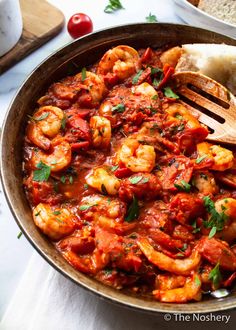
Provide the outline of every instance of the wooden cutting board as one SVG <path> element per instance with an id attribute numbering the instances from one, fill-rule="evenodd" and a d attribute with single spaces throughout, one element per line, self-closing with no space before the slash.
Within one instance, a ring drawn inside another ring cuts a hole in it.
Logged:
<path id="1" fill-rule="evenodd" d="M 60 32 L 64 25 L 64 16 L 62 12 L 44 0 L 20 0 L 20 4 L 22 13 L 23 21 L 23 32 L 21 37 L 15 47 L 6 54 L 0 58 L 0 75 L 22 59 L 45 43 L 56 35 Z"/>

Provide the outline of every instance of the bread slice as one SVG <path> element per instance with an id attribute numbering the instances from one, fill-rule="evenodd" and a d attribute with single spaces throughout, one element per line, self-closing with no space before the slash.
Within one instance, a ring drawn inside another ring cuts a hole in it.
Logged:
<path id="1" fill-rule="evenodd" d="M 177 64 L 176 68 L 176 72 L 183 71 L 197 71 L 204 74 L 217 81 L 228 88 L 233 94 L 236 94 L 236 47 L 228 45 L 222 44 L 187 44 L 182 46 L 183 52 Z"/>
<path id="2" fill-rule="evenodd" d="M 198 8 L 207 13 L 215 17 L 228 23 L 236 25 L 236 1 L 234 0 L 200 0 L 198 6 Z"/>

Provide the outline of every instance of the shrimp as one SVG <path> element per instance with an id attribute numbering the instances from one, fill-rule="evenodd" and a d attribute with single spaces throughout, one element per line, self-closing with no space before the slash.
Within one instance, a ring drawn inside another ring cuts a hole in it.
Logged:
<path id="1" fill-rule="evenodd" d="M 39 108 L 33 116 L 27 128 L 27 136 L 32 143 L 44 150 L 49 150 L 51 143 L 50 139 L 55 137 L 59 132 L 62 124 L 62 120 L 64 117 L 64 112 L 60 108 L 53 106 L 44 106 Z"/>
<path id="2" fill-rule="evenodd" d="M 120 185 L 120 181 L 116 177 L 109 173 L 103 168 L 96 168 L 89 173 L 86 178 L 86 183 L 90 186 L 94 188 L 99 190 L 101 192 L 110 195 L 117 195 Z"/>
<path id="3" fill-rule="evenodd" d="M 225 199 L 217 200 L 215 203 L 215 208 L 218 213 L 220 213 L 224 212 L 224 213 L 228 218 L 228 220 L 223 229 L 220 233 L 217 234 L 217 236 L 230 243 L 232 243 L 236 238 L 236 199 L 232 198 L 223 198 Z"/>
<path id="4" fill-rule="evenodd" d="M 136 139 L 132 138 L 127 138 L 124 142 L 118 154 L 118 157 L 121 162 L 129 169 L 133 172 L 151 172 L 155 165 L 156 156 L 155 151 L 153 146 L 140 144 Z"/>
<path id="5" fill-rule="evenodd" d="M 39 163 L 41 162 L 49 166 L 52 172 L 56 172 L 60 171 L 65 168 L 70 164 L 71 160 L 71 147 L 69 143 L 62 139 L 57 139 L 53 141 L 52 142 L 52 147 L 51 145 L 52 150 L 49 154 L 40 150 L 34 152 L 31 160 L 35 168 L 36 168 Z"/>
<path id="6" fill-rule="evenodd" d="M 78 73 L 75 77 L 84 85 L 88 87 L 89 93 L 94 103 L 101 101 L 104 97 L 106 95 L 107 91 L 104 81 L 102 77 L 95 74 L 95 73 L 88 71 L 86 71 L 86 76 L 84 80 L 82 77 L 82 73 Z"/>
<path id="7" fill-rule="evenodd" d="M 171 48 L 161 54 L 160 59 L 163 65 L 168 64 L 173 67 L 175 67 L 178 62 L 179 59 L 183 52 L 183 49 L 177 46 L 172 48 Z"/>
<path id="8" fill-rule="evenodd" d="M 214 194 L 218 193 L 219 189 L 219 188 L 217 185 L 213 174 L 207 171 L 201 171 L 194 173 L 194 174 L 192 178 L 193 185 L 199 190 L 199 192 L 205 195 Z"/>
<path id="9" fill-rule="evenodd" d="M 83 198 L 81 201 L 79 208 L 81 216 L 84 220 L 91 221 L 98 224 L 101 227 L 110 231 L 113 231 L 118 234 L 122 234 L 128 230 L 135 228 L 135 222 L 131 223 L 125 222 L 124 220 L 126 212 L 126 204 L 118 199 L 118 198 L 102 196 L 103 195 L 91 195 Z"/>
<path id="10" fill-rule="evenodd" d="M 140 238 L 137 242 L 138 246 L 149 261 L 162 270 L 168 271 L 172 273 L 174 273 L 178 275 L 188 275 L 192 272 L 190 271 L 197 269 L 199 265 L 201 260 L 201 256 L 197 250 L 194 250 L 189 258 L 181 259 L 174 259 L 169 257 L 162 253 L 155 250 L 146 238 Z"/>
<path id="11" fill-rule="evenodd" d="M 198 143 L 197 146 L 198 157 L 207 157 L 205 158 L 214 160 L 214 164 L 210 167 L 210 169 L 218 171 L 224 171 L 232 167 L 234 163 L 234 157 L 232 151 L 229 150 L 218 145 L 213 145 L 207 142 L 201 142 L 203 143 Z"/>
<path id="12" fill-rule="evenodd" d="M 201 301 L 201 281 L 199 275 L 195 273 L 191 277 L 187 277 L 185 284 L 181 287 L 167 290 L 154 290 L 153 293 L 156 299 L 162 301 L 160 302 L 179 303 L 184 303 L 188 301 L 195 300 L 199 301 L 200 299 Z"/>
<path id="13" fill-rule="evenodd" d="M 121 45 L 107 51 L 103 56 L 98 65 L 97 72 L 100 75 L 105 75 L 108 73 L 112 73 L 117 76 L 121 81 L 129 77 L 140 69 L 141 66 L 138 52 L 133 48 L 125 45 Z"/>
<path id="14" fill-rule="evenodd" d="M 39 203 L 33 211 L 33 218 L 35 223 L 37 227 L 39 227 L 42 232 L 49 237 L 54 240 L 58 240 L 65 236 L 70 234 L 74 231 L 76 223 L 76 218 L 68 209 L 64 208 L 56 209 L 58 208 L 52 208 L 49 204 L 43 203 Z"/>
<path id="15" fill-rule="evenodd" d="M 179 118 L 186 121 L 186 126 L 189 128 L 197 128 L 202 127 L 200 123 L 197 118 L 192 115 L 187 109 L 186 107 L 179 103 L 174 103 L 170 105 L 169 105 L 166 111 L 169 115 L 169 116 L 174 118 L 179 121 Z"/>
<path id="16" fill-rule="evenodd" d="M 149 84 L 146 82 L 143 83 L 139 85 L 134 87 L 132 90 L 134 93 L 135 94 L 140 94 L 144 96 L 147 96 L 151 98 L 154 96 L 158 95 L 157 94 L 156 90 Z"/>
<path id="17" fill-rule="evenodd" d="M 92 132 L 92 139 L 94 147 L 108 148 L 110 144 L 111 138 L 111 124 L 109 120 L 104 117 L 98 116 L 92 116 L 90 120 L 90 125 Z"/>
<path id="18" fill-rule="evenodd" d="M 165 275 L 157 275 L 156 281 L 156 285 L 157 289 L 164 291 L 173 289 L 184 286 L 184 285 L 186 282 L 186 277 L 182 276 L 183 275 L 168 274 Z"/>

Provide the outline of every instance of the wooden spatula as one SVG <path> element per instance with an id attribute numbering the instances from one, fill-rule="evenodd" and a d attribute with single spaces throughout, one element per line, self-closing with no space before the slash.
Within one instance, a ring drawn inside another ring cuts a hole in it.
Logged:
<path id="1" fill-rule="evenodd" d="M 192 113 L 198 116 L 199 121 L 208 126 L 211 132 L 208 136 L 207 139 L 211 141 L 235 144 L 236 146 L 236 98 L 222 85 L 210 78 L 197 72 L 186 71 L 184 72 L 180 72 L 173 75 L 176 93 L 180 96 L 180 102 L 184 104 Z"/>

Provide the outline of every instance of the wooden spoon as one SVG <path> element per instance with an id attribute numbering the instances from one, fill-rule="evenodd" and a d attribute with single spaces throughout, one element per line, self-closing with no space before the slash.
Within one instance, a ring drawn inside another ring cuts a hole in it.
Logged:
<path id="1" fill-rule="evenodd" d="M 199 121 L 208 126 L 212 132 L 208 135 L 207 139 L 211 141 L 227 143 L 236 145 L 236 98 L 222 85 L 210 78 L 197 72 L 187 71 L 176 73 L 173 76 L 176 92 L 180 97 L 180 102 L 189 109 L 192 113 L 198 117 Z"/>

